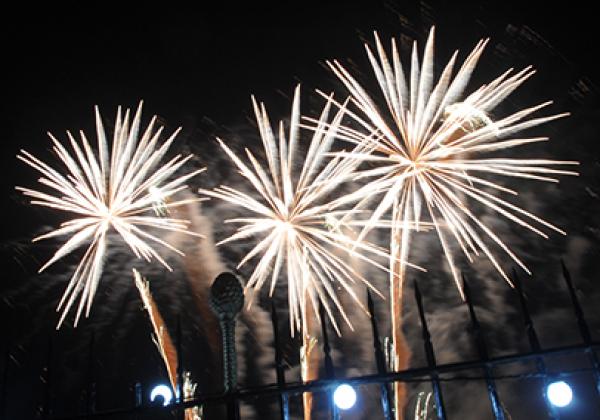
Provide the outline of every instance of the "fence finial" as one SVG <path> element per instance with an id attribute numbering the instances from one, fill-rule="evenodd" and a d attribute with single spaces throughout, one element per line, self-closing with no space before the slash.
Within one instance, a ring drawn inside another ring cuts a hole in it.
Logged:
<path id="1" fill-rule="evenodd" d="M 242 308 L 244 301 L 243 289 L 237 277 L 231 273 L 227 272 L 223 272 L 217 276 L 210 289 L 210 307 L 216 315 L 219 321 L 222 334 L 223 352 L 224 386 L 226 392 L 235 389 L 237 382 L 237 362 L 235 346 L 235 318 Z"/>
<path id="2" fill-rule="evenodd" d="M 445 420 L 446 418 L 445 406 L 443 400 L 439 375 L 436 370 L 437 368 L 437 363 L 426 318 L 420 290 L 416 281 L 414 281 L 414 292 L 420 318 L 424 345 L 424 349 L 428 365 L 431 370 L 430 378 L 431 377 L 433 393 L 435 401 L 436 413 L 439 420 Z"/>

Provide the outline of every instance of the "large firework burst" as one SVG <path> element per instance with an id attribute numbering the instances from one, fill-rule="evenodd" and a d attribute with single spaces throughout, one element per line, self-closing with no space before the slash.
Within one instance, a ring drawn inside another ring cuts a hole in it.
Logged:
<path id="1" fill-rule="evenodd" d="M 182 176 L 171 178 L 192 156 L 175 156 L 164 165 L 159 164 L 179 131 L 175 131 L 160 147 L 158 143 L 162 132 L 162 127 L 155 131 L 156 116 L 139 138 L 142 103 L 140 104 L 130 126 L 130 111 L 126 110 L 125 115 L 118 109 L 110 153 L 107 138 L 99 112 L 96 107 L 97 155 L 93 151 L 85 135 L 81 132 L 81 146 L 68 131 L 72 153 L 51 134 L 53 149 L 66 168 L 65 175 L 22 149 L 17 158 L 42 173 L 39 183 L 52 191 L 44 192 L 22 187 L 16 188 L 32 199 L 30 203 L 63 211 L 74 215 L 57 229 L 33 239 L 38 240 L 70 235 L 68 239 L 39 271 L 43 270 L 84 244 L 89 244 L 66 289 L 57 309 L 63 311 L 58 324 L 59 328 L 78 296 L 82 296 L 76 311 L 75 326 L 85 306 L 88 315 L 103 269 L 111 227 L 121 236 L 136 256 L 148 260 L 155 258 L 170 270 L 169 265 L 150 244 L 154 242 L 180 254 L 183 253 L 147 229 L 156 229 L 198 235 L 187 230 L 188 222 L 165 216 L 167 210 L 199 199 L 167 202 L 168 198 L 186 188 L 185 182 L 205 169 L 199 169 Z"/>
<path id="2" fill-rule="evenodd" d="M 494 243 L 528 273 L 527 267 L 500 238 L 473 210 L 472 202 L 483 205 L 504 217 L 546 238 L 543 228 L 565 234 L 557 227 L 499 196 L 503 193 L 517 195 L 516 191 L 500 184 L 489 176 L 497 175 L 544 181 L 557 182 L 553 175 L 571 175 L 575 172 L 556 169 L 554 165 L 571 165 L 577 162 L 530 158 L 491 157 L 479 155 L 546 140 L 542 137 L 512 137 L 515 133 L 561 117 L 565 114 L 533 118 L 532 114 L 552 102 L 527 108 L 495 121 L 488 116 L 493 109 L 534 73 L 529 67 L 515 74 L 511 69 L 463 98 L 463 93 L 487 41 L 479 42 L 453 78 L 452 73 L 458 53 L 453 55 L 434 86 L 433 44 L 434 32 L 433 27 L 426 44 L 424 56 L 420 65 L 416 42 L 413 46 L 410 68 L 407 81 L 396 44 L 392 39 L 392 62 L 388 58 L 379 38 L 375 35 L 377 56 L 366 46 L 368 56 L 386 104 L 380 108 L 357 80 L 337 61 L 329 62 L 330 67 L 348 89 L 357 111 L 346 111 L 354 126 L 338 126 L 339 137 L 356 145 L 352 151 L 338 155 L 373 165 L 357 172 L 356 178 L 368 179 L 367 183 L 352 195 L 357 201 L 355 210 L 366 207 L 375 197 L 380 197 L 357 240 L 361 240 L 371 229 L 380 226 L 390 227 L 390 312 L 392 323 L 392 363 L 396 371 L 408 368 L 409 351 L 402 332 L 402 302 L 406 263 L 412 243 L 412 232 L 424 226 L 435 229 L 456 285 L 463 296 L 460 274 L 453 256 L 451 238 L 455 240 L 470 262 L 473 256 L 483 252 L 506 281 L 510 280 L 484 238 Z M 406 398 L 406 387 L 397 383 L 394 387 L 395 418 L 401 418 Z M 386 219 L 391 209 L 391 220 Z"/>
<path id="3" fill-rule="evenodd" d="M 468 259 L 483 252 L 505 280 L 511 282 L 483 237 L 487 236 L 529 274 L 527 267 L 501 239 L 473 211 L 468 201 L 473 200 L 543 237 L 547 237 L 543 227 L 564 234 L 562 230 L 539 217 L 500 197 L 498 193 L 519 194 L 485 175 L 497 175 L 553 182 L 558 182 L 554 175 L 576 175 L 575 172 L 552 168 L 557 165 L 574 165 L 578 162 L 530 158 L 488 157 L 488 153 L 546 140 L 546 137 L 513 137 L 515 133 L 567 115 L 563 114 L 532 118 L 532 114 L 552 103 L 547 102 L 521 110 L 495 121 L 488 116 L 490 112 L 534 73 L 529 67 L 517 73 L 510 70 L 465 97 L 461 98 L 487 40 L 478 43 L 454 77 L 452 72 L 457 56 L 455 52 L 434 86 L 433 44 L 434 32 L 433 27 L 427 40 L 422 64 L 419 64 L 416 42 L 413 47 L 408 81 L 393 39 L 391 64 L 379 39 L 375 33 L 377 57 L 366 44 L 366 51 L 390 114 L 385 113 L 361 86 L 339 62 L 333 61 L 328 64 L 350 92 L 352 103 L 358 108 L 357 112 L 347 111 L 347 115 L 358 125 L 358 130 L 343 125 L 338 128 L 339 137 L 356 144 L 354 151 L 342 155 L 374 164 L 372 168 L 359 171 L 356 177 L 371 179 L 354 195 L 359 201 L 356 208 L 362 208 L 377 195 L 382 195 L 358 239 L 375 226 L 381 226 L 386 213 L 392 209 L 392 254 L 401 266 L 393 270 L 402 279 L 410 246 L 411 230 L 403 227 L 434 226 L 456 284 L 462 294 L 459 271 L 454 260 L 449 239 L 453 237 Z M 428 214 L 428 220 L 422 220 L 422 213 Z"/>
<path id="4" fill-rule="evenodd" d="M 221 186 L 212 190 L 199 190 L 203 194 L 225 200 L 252 213 L 226 222 L 241 224 L 236 233 L 218 244 L 254 237 L 260 238 L 252 249 L 239 263 L 238 268 L 254 258 L 260 258 L 246 286 L 247 289 L 259 290 L 269 279 L 271 295 L 283 269 L 287 277 L 290 323 L 299 329 L 309 303 L 316 310 L 319 299 L 339 333 L 333 312 L 335 307 L 351 328 L 352 326 L 337 295 L 337 289 L 342 288 L 362 307 L 351 286 L 357 280 L 370 284 L 346 259 L 348 255 L 384 269 L 373 257 L 388 257 L 388 253 L 362 240 L 357 242 L 344 233 L 353 223 L 340 224 L 339 220 L 346 215 L 344 197 L 332 198 L 342 182 L 349 178 L 355 165 L 355 160 L 338 157 L 331 159 L 328 154 L 343 112 L 337 112 L 331 123 L 327 123 L 331 104 L 327 104 L 320 117 L 306 155 L 301 156 L 298 150 L 300 127 L 299 97 L 300 87 L 295 91 L 290 122 L 289 137 L 285 133 L 283 123 L 279 124 L 279 141 L 277 142 L 271 127 L 264 104 L 259 104 L 253 99 L 254 110 L 266 156 L 266 167 L 246 148 L 246 152 L 250 165 L 243 162 L 222 140 L 218 139 L 221 146 L 256 192 L 258 198 L 227 186 Z M 296 170 L 299 161 L 302 166 Z"/>

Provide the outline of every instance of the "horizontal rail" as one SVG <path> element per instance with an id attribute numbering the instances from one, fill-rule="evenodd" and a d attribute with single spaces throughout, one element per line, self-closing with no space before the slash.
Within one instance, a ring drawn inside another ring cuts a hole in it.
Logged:
<path id="1" fill-rule="evenodd" d="M 179 403 L 175 403 L 165 407 L 146 406 L 100 411 L 94 413 L 71 416 L 55 417 L 56 420 L 70 420 L 101 417 L 114 415 L 140 413 L 159 410 L 172 411 L 203 405 L 223 404 L 232 397 L 238 400 L 249 400 L 259 397 L 278 396 L 284 394 L 299 394 L 303 392 L 313 392 L 326 391 L 334 387 L 342 381 L 351 385 L 361 385 L 378 384 L 392 382 L 409 382 L 423 378 L 422 381 L 429 381 L 431 373 L 440 375 L 474 369 L 483 369 L 487 366 L 495 366 L 530 361 L 534 361 L 540 357 L 552 357 L 591 352 L 600 350 L 600 343 L 593 342 L 588 345 L 584 344 L 560 347 L 538 351 L 500 356 L 486 360 L 465 361 L 440 365 L 433 369 L 428 367 L 416 368 L 398 372 L 393 372 L 340 379 L 322 379 L 306 382 L 288 382 L 282 387 L 276 383 L 255 387 L 251 387 L 240 389 L 228 394 L 224 393 L 205 395 Z M 443 381 L 460 380 L 483 380 L 485 377 L 466 377 L 454 378 L 439 378 Z M 526 375 L 531 378 L 539 377 L 539 374 Z M 504 379 L 499 376 L 493 379 Z M 562 375 L 559 371 L 556 375 Z"/>

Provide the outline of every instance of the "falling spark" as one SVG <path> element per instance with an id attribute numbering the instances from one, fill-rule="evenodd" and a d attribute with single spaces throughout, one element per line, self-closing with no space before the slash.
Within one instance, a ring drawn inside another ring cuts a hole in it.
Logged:
<path id="1" fill-rule="evenodd" d="M 291 330 L 300 329 L 301 321 L 309 303 L 318 314 L 317 302 L 321 301 L 336 330 L 340 333 L 332 311 L 336 308 L 351 328 L 351 323 L 337 295 L 337 289 L 343 289 L 363 308 L 351 285 L 358 279 L 370 288 L 374 287 L 339 254 L 348 255 L 385 270 L 374 258 L 378 257 L 389 258 L 389 253 L 362 240 L 357 242 L 342 232 L 348 227 L 338 222 L 347 212 L 340 208 L 346 203 L 343 197 L 333 200 L 329 198 L 351 174 L 354 167 L 354 160 L 341 158 L 326 159 L 343 113 L 338 112 L 327 129 L 316 130 L 306 154 L 301 157 L 297 149 L 300 138 L 299 86 L 294 94 L 289 134 L 287 139 L 282 122 L 279 127 L 279 141 L 277 145 L 264 104 L 257 104 L 253 97 L 254 109 L 267 160 L 266 169 L 247 148 L 248 166 L 222 140 L 218 139 L 222 148 L 260 196 L 255 198 L 246 193 L 227 186 L 221 186 L 212 190 L 199 190 L 203 194 L 224 200 L 242 208 L 257 216 L 246 215 L 225 222 L 241 224 L 235 233 L 218 244 L 223 244 L 252 237 L 261 238 L 239 264 L 238 268 L 257 257 L 258 262 L 246 286 L 246 290 L 258 291 L 270 278 L 270 296 L 283 268 L 287 276 Z M 321 129 L 328 119 L 330 104 L 326 104 L 318 122 Z M 294 171 L 299 162 L 302 167 Z"/>
<path id="2" fill-rule="evenodd" d="M 154 335 L 153 340 L 162 358 L 167 371 L 172 388 L 176 394 L 178 389 L 177 378 L 177 367 L 178 363 L 177 356 L 177 352 L 170 335 L 167 329 L 163 318 L 150 291 L 150 286 L 148 281 L 134 268 L 133 273 L 134 281 L 139 293 L 153 329 Z"/>
<path id="3" fill-rule="evenodd" d="M 432 395 L 432 391 L 425 394 L 424 392 L 419 392 L 415 406 L 414 420 L 427 420 L 429 412 L 429 407 Z"/>
<path id="4" fill-rule="evenodd" d="M 165 365 L 171 386 L 174 394 L 178 395 L 179 390 L 178 388 L 177 367 L 179 362 L 176 348 L 166 326 L 163 318 L 150 291 L 150 284 L 135 268 L 133 270 L 134 281 L 139 293 L 153 329 L 154 335 L 153 340 Z M 192 381 L 190 372 L 184 370 L 182 384 L 183 402 L 193 398 L 198 384 Z M 201 407 L 195 406 L 184 409 L 184 420 L 201 420 Z"/>
<path id="5" fill-rule="evenodd" d="M 181 251 L 147 230 L 156 229 L 201 236 L 187 230 L 189 221 L 159 216 L 167 214 L 169 209 L 200 200 L 192 199 L 168 202 L 168 198 L 187 188 L 185 182 L 205 169 L 199 169 L 182 176 L 171 178 L 192 156 L 183 157 L 179 154 L 161 166 L 160 162 L 180 130 L 175 131 L 160 147 L 158 142 L 162 132 L 162 127 L 155 131 L 156 116 L 139 138 L 142 104 L 141 102 L 130 126 L 130 111 L 126 110 L 125 115 L 118 109 L 111 153 L 109 151 L 106 133 L 98 109 L 95 109 L 98 152 L 94 153 L 84 133 L 80 131 L 81 143 L 77 142 L 71 133 L 67 132 L 72 149 L 72 153 L 50 133 L 54 151 L 65 166 L 65 175 L 22 149 L 17 157 L 43 175 L 38 182 L 54 191 L 49 193 L 22 187 L 15 188 L 31 198 L 31 204 L 62 210 L 74 216 L 57 229 L 38 237 L 34 241 L 62 236 L 71 235 L 42 268 L 40 272 L 84 244 L 89 244 L 68 285 L 57 308 L 62 314 L 58 323 L 58 329 L 79 295 L 80 299 L 76 312 L 75 326 L 84 308 L 87 317 L 102 273 L 108 245 L 110 228 L 114 229 L 130 247 L 136 257 L 150 261 L 154 257 L 167 268 L 171 270 L 166 262 L 150 244 L 154 242 L 182 255 Z M 156 215 L 148 214 L 156 210 Z"/>
<path id="6" fill-rule="evenodd" d="M 454 239 L 469 260 L 483 252 L 503 278 L 510 283 L 509 278 L 482 237 L 487 236 L 529 274 L 527 267 L 501 238 L 475 214 L 468 202 L 472 200 L 485 206 L 502 216 L 545 238 L 544 228 L 565 234 L 562 230 L 541 218 L 500 197 L 499 193 L 518 195 L 516 191 L 489 179 L 484 175 L 497 175 L 558 183 L 555 175 L 578 175 L 574 172 L 553 168 L 557 165 L 578 165 L 573 161 L 561 161 L 537 158 L 477 157 L 479 153 L 495 152 L 549 139 L 545 137 L 512 137 L 515 133 L 569 115 L 561 114 L 534 118 L 530 115 L 552 103 L 547 102 L 521 110 L 493 122 L 488 113 L 535 73 L 529 66 L 516 74 L 511 69 L 460 100 L 488 40 L 479 41 L 453 79 L 452 72 L 457 56 L 456 51 L 434 86 L 434 31 L 433 27 L 426 44 L 423 60 L 420 65 L 415 41 L 407 80 L 395 42 L 392 38 L 392 59 L 391 64 L 379 38 L 375 33 L 377 57 L 366 44 L 367 54 L 384 97 L 389 116 L 381 110 L 362 87 L 338 61 L 327 63 L 350 92 L 352 102 L 359 112 L 345 111 L 359 129 L 340 124 L 337 136 L 356 145 L 353 151 L 337 155 L 367 162 L 376 166 L 356 172 L 356 179 L 369 178 L 368 182 L 354 194 L 358 202 L 355 209 L 362 208 L 378 194 L 382 196 L 358 237 L 360 241 L 373 227 L 388 226 L 392 229 L 392 256 L 398 259 L 400 266 L 394 273 L 403 278 L 413 231 L 421 226 L 432 226 L 436 231 L 457 287 L 462 294 L 460 275 L 451 252 L 450 237 Z M 382 218 L 391 209 L 393 219 L 387 222 Z M 427 213 L 429 220 L 423 220 L 422 213 Z M 347 106 L 334 102 L 343 109 Z M 408 224 L 416 229 L 405 229 Z"/>

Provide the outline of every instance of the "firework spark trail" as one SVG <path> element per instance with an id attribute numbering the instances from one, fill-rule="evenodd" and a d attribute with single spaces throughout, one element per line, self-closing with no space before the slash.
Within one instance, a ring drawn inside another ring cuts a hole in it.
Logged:
<path id="1" fill-rule="evenodd" d="M 477 217 L 463 197 L 471 199 L 545 238 L 542 227 L 564 234 L 562 230 L 541 218 L 485 190 L 490 189 L 514 195 L 518 192 L 480 175 L 497 175 L 552 182 L 558 182 L 555 175 L 577 175 L 576 172 L 552 168 L 557 165 L 577 165 L 577 162 L 544 159 L 490 158 L 473 158 L 478 153 L 493 152 L 541 141 L 547 141 L 547 137 L 509 138 L 515 133 L 569 115 L 563 114 L 532 118 L 533 113 L 551 104 L 547 102 L 521 110 L 495 121 L 488 116 L 490 111 L 535 73 L 528 67 L 514 74 L 511 69 L 467 96 L 464 100 L 460 99 L 488 40 L 480 41 L 469 55 L 453 79 L 452 72 L 457 56 L 455 52 L 435 85 L 433 71 L 433 27 L 426 43 L 423 62 L 419 64 L 416 42 L 413 47 L 408 82 L 395 43 L 392 39 L 392 63 L 388 58 L 381 42 L 375 33 L 377 57 L 366 44 L 367 53 L 390 115 L 385 115 L 362 87 L 338 61 L 327 63 L 351 93 L 350 101 L 359 109 L 356 113 L 328 97 L 329 101 L 341 108 L 359 128 L 355 129 L 341 124 L 337 129 L 338 137 L 356 145 L 353 151 L 336 155 L 376 164 L 374 168 L 357 171 L 356 179 L 369 178 L 368 182 L 352 195 L 358 203 L 354 209 L 363 208 L 377 194 L 383 195 L 359 236 L 360 241 L 373 227 L 390 226 L 396 237 L 403 235 L 403 240 L 393 240 L 399 248 L 400 261 L 406 261 L 411 230 L 419 230 L 421 225 L 433 226 L 436 230 L 457 286 L 461 292 L 460 275 L 450 251 L 449 239 L 453 237 L 469 260 L 483 252 L 506 281 L 511 282 L 480 233 L 478 228 L 529 274 L 527 267 L 494 232 Z M 391 222 L 382 219 L 391 208 L 394 212 Z M 429 221 L 421 220 L 425 208 Z M 416 229 L 402 229 L 408 224 Z"/>
<path id="2" fill-rule="evenodd" d="M 317 302 L 321 301 L 339 335 L 339 330 L 333 312 L 335 308 L 352 329 L 351 323 L 337 296 L 337 286 L 349 293 L 359 306 L 364 307 L 350 286 L 358 280 L 372 288 L 370 282 L 333 251 L 340 251 L 382 269 L 387 269 L 376 261 L 376 257 L 389 258 L 389 253 L 363 240 L 357 241 L 342 233 L 347 226 L 339 222 L 348 212 L 341 208 L 347 203 L 343 197 L 333 200 L 329 198 L 343 182 L 351 177 L 355 166 L 355 159 L 336 157 L 329 159 L 328 154 L 344 111 L 337 112 L 331 122 L 327 124 L 331 103 L 326 105 L 317 123 L 320 128 L 315 131 L 305 156 L 300 156 L 297 149 L 300 138 L 300 90 L 297 86 L 294 97 L 288 138 L 281 122 L 279 126 L 279 142 L 275 137 L 264 105 L 252 100 L 268 166 L 263 166 L 247 148 L 245 151 L 251 166 L 243 162 L 222 140 L 218 139 L 220 145 L 258 194 L 258 198 L 227 186 L 221 186 L 212 190 L 199 190 L 202 194 L 227 201 L 257 215 L 227 220 L 227 223 L 242 224 L 235 233 L 218 244 L 223 244 L 256 236 L 260 238 L 251 250 L 239 263 L 238 268 L 254 258 L 260 258 L 246 286 L 247 290 L 258 291 L 270 278 L 271 295 L 283 270 L 287 277 L 291 330 L 300 329 L 304 313 L 309 303 L 318 314 Z M 298 161 L 302 161 L 301 169 L 294 171 Z"/>
<path id="3" fill-rule="evenodd" d="M 154 332 L 153 340 L 164 362 L 172 389 L 176 393 L 178 389 L 177 378 L 177 364 L 178 366 L 177 352 L 170 335 L 167 329 L 162 316 L 150 291 L 150 283 L 135 269 L 133 269 L 133 275 L 135 284 L 143 303 L 144 308 L 148 314 L 151 325 Z"/>
<path id="4" fill-rule="evenodd" d="M 137 257 L 149 261 L 154 257 L 171 271 L 168 264 L 149 243 L 154 242 L 180 254 L 184 254 L 156 235 L 148 232 L 148 228 L 200 236 L 187 230 L 188 221 L 151 214 L 157 207 L 157 194 L 163 198 L 160 207 L 163 212 L 199 199 L 164 202 L 170 197 L 187 188 L 185 182 L 205 169 L 199 169 L 179 177 L 171 178 L 193 155 L 183 156 L 177 155 L 164 164 L 160 163 L 179 131 L 175 131 L 159 148 L 158 142 L 162 132 L 162 127 L 155 131 L 156 116 L 139 138 L 142 103 L 140 104 L 130 126 L 130 111 L 126 110 L 125 115 L 118 109 L 111 152 L 98 108 L 96 108 L 96 126 L 98 145 L 97 156 L 93 150 L 84 133 L 80 131 L 81 145 L 67 132 L 72 149 L 72 154 L 50 133 L 55 152 L 66 168 L 66 174 L 61 173 L 24 150 L 16 157 L 43 174 L 38 183 L 54 191 L 48 193 L 23 187 L 15 187 L 31 199 L 31 204 L 43 206 L 73 214 L 73 218 L 65 222 L 57 229 L 38 237 L 33 241 L 70 235 L 66 241 L 39 271 L 41 272 L 82 245 L 89 244 L 68 285 L 57 308 L 62 313 L 57 328 L 61 325 L 77 297 L 81 296 L 76 312 L 75 326 L 85 306 L 85 316 L 89 315 L 93 299 L 101 276 L 109 242 L 108 234 L 111 227 L 120 235 Z"/>

